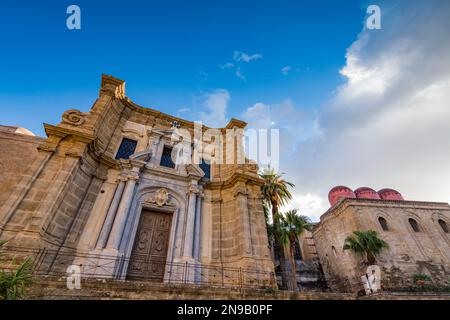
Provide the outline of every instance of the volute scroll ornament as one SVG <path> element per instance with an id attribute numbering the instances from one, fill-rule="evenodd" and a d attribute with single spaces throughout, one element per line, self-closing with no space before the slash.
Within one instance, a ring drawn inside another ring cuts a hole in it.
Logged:
<path id="1" fill-rule="evenodd" d="M 75 126 L 79 126 L 83 124 L 85 121 L 86 113 L 84 113 L 80 111 L 75 109 L 71 109 L 64 112 L 62 116 L 62 123 L 71 125 Z"/>

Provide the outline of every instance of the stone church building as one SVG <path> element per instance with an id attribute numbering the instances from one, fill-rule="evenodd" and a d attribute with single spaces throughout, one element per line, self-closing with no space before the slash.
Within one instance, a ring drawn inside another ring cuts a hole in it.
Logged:
<path id="1" fill-rule="evenodd" d="M 70 264 L 81 265 L 85 274 L 123 279 L 149 279 L 155 281 L 176 281 L 187 265 L 194 267 L 187 277 L 190 282 L 210 282 L 218 278 L 215 267 L 220 267 L 223 282 L 224 270 L 246 270 L 247 279 L 228 277 L 233 281 L 247 281 L 261 286 L 273 284 L 273 266 L 268 245 L 260 191 L 262 182 L 257 173 L 257 166 L 246 159 L 244 163 L 213 163 L 203 158 L 199 164 L 177 164 L 172 159 L 173 144 L 172 135 L 179 127 L 193 133 L 194 123 L 134 104 L 125 94 L 125 82 L 107 75 L 102 77 L 99 96 L 88 113 L 70 109 L 64 113 L 58 125 L 44 124 L 47 138 L 36 137 L 24 129 L 12 127 L 0 127 L 0 164 L 2 171 L 0 178 L 0 239 L 8 240 L 8 247 L 35 248 L 47 252 L 40 262 L 40 268 L 64 270 Z M 242 137 L 238 135 L 224 144 L 223 154 L 242 147 Z M 243 129 L 247 124 L 233 118 L 225 128 L 216 129 L 219 133 L 229 129 Z M 203 125 L 202 131 L 210 129 Z"/>
<path id="2" fill-rule="evenodd" d="M 199 133 L 214 143 L 219 139 L 218 148 L 204 150 L 199 161 L 180 163 L 172 158 L 175 148 L 174 136 L 185 142 L 177 133 L 182 130 L 195 137 L 197 124 L 134 103 L 125 95 L 125 81 L 103 75 L 99 96 L 89 111 L 69 110 L 62 115 L 62 121 L 56 125 L 44 124 L 46 138 L 37 137 L 24 128 L 0 126 L 0 240 L 8 240 L 7 249 L 24 255 L 35 254 L 34 267 L 45 274 L 65 274 L 68 266 L 79 266 L 84 276 L 176 283 L 232 285 L 259 287 L 274 287 L 277 281 L 267 235 L 260 189 L 263 182 L 258 175 L 258 166 L 244 157 L 242 131 L 246 124 L 233 118 L 225 128 L 212 129 L 202 125 Z M 450 285 L 450 206 L 446 203 L 407 201 L 396 190 L 386 189 L 377 192 L 369 188 L 360 188 L 354 191 L 345 187 L 336 187 L 329 193 L 330 209 L 321 216 L 320 221 L 311 232 L 306 232 L 298 241 L 298 265 L 299 279 L 306 282 L 317 278 L 323 271 L 329 287 L 336 291 L 357 291 L 363 289 L 359 277 L 366 272 L 359 258 L 343 248 L 345 238 L 357 230 L 375 230 L 391 247 L 378 258 L 384 288 L 410 285 L 414 273 L 428 274 L 436 285 Z M 198 141 L 187 142 L 188 149 L 196 149 Z M 226 158 L 227 162 L 211 161 L 219 157 Z"/>
<path id="3" fill-rule="evenodd" d="M 450 207 L 448 203 L 444 203 L 404 200 L 402 195 L 394 189 L 383 189 L 377 192 L 367 187 L 359 188 L 354 191 L 344 186 L 339 186 L 332 189 L 329 194 L 330 208 L 320 217 L 320 222 L 313 231 L 313 236 L 317 253 L 329 287 L 337 291 L 358 291 L 362 289 L 362 283 L 360 277 L 366 273 L 367 265 L 363 263 L 364 257 L 359 257 L 348 250 L 343 249 L 345 238 L 358 230 L 375 230 L 380 237 L 388 243 L 389 249 L 382 252 L 375 263 L 381 268 L 381 284 L 384 289 L 393 289 L 413 286 L 413 276 L 417 274 L 428 275 L 432 281 L 429 285 L 450 287 Z"/>

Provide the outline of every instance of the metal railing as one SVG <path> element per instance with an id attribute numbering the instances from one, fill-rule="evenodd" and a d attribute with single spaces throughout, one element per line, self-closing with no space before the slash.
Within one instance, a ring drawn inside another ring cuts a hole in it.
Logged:
<path id="1" fill-rule="evenodd" d="M 69 266 L 76 266 L 80 268 L 82 278 L 106 279 L 130 281 L 139 281 L 162 284 L 208 286 L 227 288 L 276 288 L 276 278 L 274 273 L 259 270 L 256 264 L 254 269 L 184 262 L 169 262 L 142 258 L 75 252 L 66 248 L 55 250 L 45 248 L 39 249 L 32 249 L 20 247 L 6 247 L 2 249 L 3 260 L 0 264 L 0 269 L 13 269 L 28 256 L 32 262 L 32 273 L 37 276 L 62 277 L 68 276 L 67 270 Z"/>

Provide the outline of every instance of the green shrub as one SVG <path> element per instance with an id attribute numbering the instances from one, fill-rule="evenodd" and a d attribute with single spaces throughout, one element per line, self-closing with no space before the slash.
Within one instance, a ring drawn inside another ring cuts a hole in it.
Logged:
<path id="1" fill-rule="evenodd" d="M 26 258 L 18 267 L 16 270 L 0 270 L 0 300 L 14 300 L 19 299 L 24 297 L 24 290 L 27 285 L 31 283 L 32 279 L 32 261 L 30 258 Z M 5 241 L 0 241 L 0 262 L 2 255 L 1 250 L 2 246 L 7 242 Z"/>
<path id="2" fill-rule="evenodd" d="M 430 276 L 425 274 L 414 274 L 413 276 L 413 280 L 414 282 L 421 281 L 431 282 L 431 280 L 432 280 Z"/>

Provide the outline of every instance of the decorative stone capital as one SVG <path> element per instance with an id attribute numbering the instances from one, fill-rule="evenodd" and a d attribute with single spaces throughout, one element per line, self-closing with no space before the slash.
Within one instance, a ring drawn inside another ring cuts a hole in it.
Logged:
<path id="1" fill-rule="evenodd" d="M 128 176 L 121 175 L 117 177 L 116 182 L 118 183 L 122 182 L 126 182 L 128 180 L 127 177 Z"/>
<path id="2" fill-rule="evenodd" d="M 133 171 L 138 171 L 145 166 L 146 163 L 147 162 L 142 160 L 133 158 L 130 157 L 130 162 L 133 168 Z"/>
<path id="3" fill-rule="evenodd" d="M 131 173 L 127 176 L 128 178 L 128 180 L 135 180 L 135 181 L 139 180 L 140 176 L 138 173 L 134 172 L 129 172 Z"/>
<path id="4" fill-rule="evenodd" d="M 124 182 L 131 180 L 135 180 L 135 181 L 139 180 L 140 176 L 138 172 L 136 172 L 128 170 L 123 170 L 120 175 L 117 179 L 119 181 L 126 181 Z"/>
<path id="5" fill-rule="evenodd" d="M 188 192 L 188 196 L 190 194 L 199 194 L 200 192 L 200 190 L 198 186 L 194 185 L 190 185 Z"/>
<path id="6" fill-rule="evenodd" d="M 104 95 L 113 97 L 121 99 L 125 98 L 125 81 L 118 79 L 108 75 L 102 75 L 102 79 L 100 92 L 100 96 Z"/>

